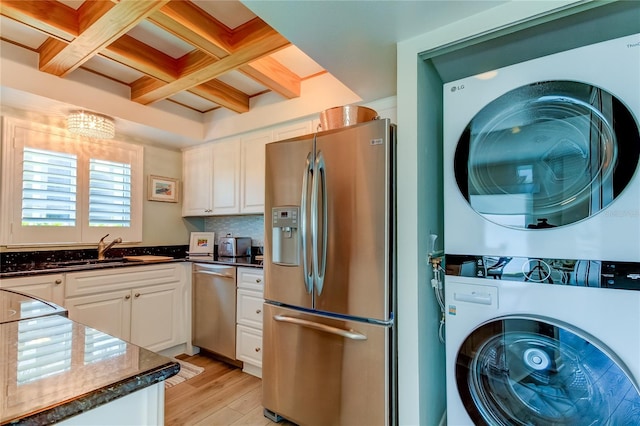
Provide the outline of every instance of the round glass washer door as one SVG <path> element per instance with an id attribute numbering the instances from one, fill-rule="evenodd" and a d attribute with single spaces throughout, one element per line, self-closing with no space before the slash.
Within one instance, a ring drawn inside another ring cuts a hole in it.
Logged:
<path id="1" fill-rule="evenodd" d="M 608 206 L 629 185 L 637 168 L 640 154 L 640 131 L 636 118 L 622 102 L 605 90 L 585 83 L 570 81 L 546 81 L 523 86 L 506 93 L 487 105 L 475 115 L 462 134 L 456 148 L 454 170 L 458 187 L 473 209 L 487 219 L 500 225 L 521 229 L 539 229 L 571 224 L 592 216 Z"/>
<path id="2" fill-rule="evenodd" d="M 640 424 L 640 396 L 636 382 L 617 356 L 605 347 L 577 330 L 545 320 L 526 317 L 506 317 L 488 322 L 474 330 L 461 346 L 456 362 L 456 380 L 461 399 L 475 425 L 603 425 Z"/>

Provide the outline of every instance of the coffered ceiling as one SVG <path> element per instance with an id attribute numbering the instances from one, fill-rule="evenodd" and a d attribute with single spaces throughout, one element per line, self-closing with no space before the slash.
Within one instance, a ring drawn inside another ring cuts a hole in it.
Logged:
<path id="1" fill-rule="evenodd" d="M 16 1 L 2 0 L 0 4 L 1 40 L 37 53 L 39 71 L 67 79 L 77 69 L 88 71 L 129 87 L 131 101 L 147 106 L 165 100 L 201 113 L 223 108 L 240 114 L 250 111 L 250 98 L 269 92 L 276 93 L 284 100 L 300 97 L 302 80 L 325 72 L 320 66 L 238 1 L 176 0 L 59 0 Z"/>

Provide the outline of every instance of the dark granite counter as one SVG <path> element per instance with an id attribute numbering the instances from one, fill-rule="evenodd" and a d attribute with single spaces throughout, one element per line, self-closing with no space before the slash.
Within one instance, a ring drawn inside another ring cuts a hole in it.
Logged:
<path id="1" fill-rule="evenodd" d="M 50 315 L 41 317 L 9 322 L 0 324 L 0 350 L 3 368 L 0 372 L 0 425 L 23 424 L 42 425 L 54 423 L 85 412 L 124 396 L 162 381 L 178 373 L 180 365 L 168 358 L 70 320 L 62 315 Z"/>
<path id="2" fill-rule="evenodd" d="M 252 248 L 252 255 L 245 257 L 219 257 L 216 252 L 213 257 L 195 257 L 189 258 L 185 246 L 168 246 L 163 247 L 127 248 L 113 249 L 108 258 L 101 262 L 95 259 L 95 250 L 71 250 L 24 252 L 10 252 L 0 253 L 0 278 L 13 278 L 46 274 L 61 273 L 99 269 L 107 269 L 125 267 L 131 267 L 161 262 L 126 261 L 124 256 L 156 255 L 169 256 L 174 258 L 164 262 L 182 262 L 186 261 L 202 263 L 209 263 L 248 267 L 263 268 L 257 248 Z M 87 259 L 93 259 L 93 263 L 75 263 Z"/>

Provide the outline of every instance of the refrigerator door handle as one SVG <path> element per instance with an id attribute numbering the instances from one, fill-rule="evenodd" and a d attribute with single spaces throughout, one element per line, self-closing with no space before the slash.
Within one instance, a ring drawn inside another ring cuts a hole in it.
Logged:
<path id="1" fill-rule="evenodd" d="M 327 204 L 326 181 L 326 171 L 324 157 L 322 152 L 318 152 L 316 159 L 314 179 L 313 180 L 312 207 L 312 234 L 313 256 L 313 273 L 318 296 L 322 293 L 326 269 L 327 247 L 327 239 L 328 235 L 327 228 Z M 318 204 L 321 203 L 321 212 L 322 227 L 321 229 L 322 247 L 321 258 L 319 255 L 319 231 Z M 321 201 L 319 200 L 320 194 L 320 190 L 322 195 Z"/>
<path id="2" fill-rule="evenodd" d="M 301 216 L 300 220 L 301 230 L 301 237 L 303 265 L 304 282 L 307 293 L 310 294 L 313 289 L 313 278 L 312 271 L 309 264 L 309 241 L 307 233 L 308 229 L 309 207 L 308 199 L 310 186 L 313 182 L 309 180 L 309 176 L 313 174 L 313 153 L 310 152 L 307 157 L 303 175 L 301 201 Z"/>
<path id="3" fill-rule="evenodd" d="M 305 327 L 314 329 L 328 333 L 338 335 L 353 340 L 367 340 L 366 336 L 353 330 L 347 330 L 334 327 L 328 325 L 293 317 L 291 317 L 284 315 L 275 315 L 273 318 L 277 321 L 289 323 Z"/>

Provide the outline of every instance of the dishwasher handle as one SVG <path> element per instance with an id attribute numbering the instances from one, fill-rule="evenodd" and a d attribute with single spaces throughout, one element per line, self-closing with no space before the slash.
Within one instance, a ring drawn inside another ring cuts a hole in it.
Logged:
<path id="1" fill-rule="evenodd" d="M 234 279 L 234 276 L 229 274 L 225 274 L 217 272 L 202 270 L 197 270 L 193 272 L 196 274 L 200 274 L 211 275 L 225 278 Z"/>

